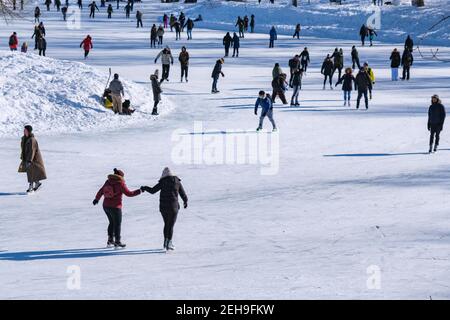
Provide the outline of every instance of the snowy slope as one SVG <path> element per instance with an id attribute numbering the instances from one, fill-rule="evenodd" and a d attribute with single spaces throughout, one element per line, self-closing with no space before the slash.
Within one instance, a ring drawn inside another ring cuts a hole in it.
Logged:
<path id="1" fill-rule="evenodd" d="M 104 108 L 99 101 L 108 77 L 108 75 L 82 63 L 42 57 L 34 54 L 8 53 L 1 52 L 0 57 L 0 104 L 2 108 L 0 115 L 0 135 L 20 135 L 24 124 L 35 124 L 37 130 L 42 133 L 55 133 L 100 130 L 109 130 L 132 125 L 147 123 L 155 118 L 151 114 L 153 103 L 150 85 L 146 86 L 125 80 L 124 83 L 126 98 L 131 100 L 133 107 L 137 109 L 133 116 L 115 116 L 112 111 Z M 172 110 L 172 106 L 167 99 L 161 106 L 161 113 L 166 114 Z"/>
<path id="2" fill-rule="evenodd" d="M 279 33 L 284 34 L 292 34 L 296 24 L 300 22 L 303 28 L 302 35 L 326 38 L 336 38 L 354 40 L 359 40 L 359 29 L 374 13 L 375 7 L 371 5 L 369 0 L 345 0 L 342 5 L 330 4 L 329 0 L 313 0 L 310 5 L 304 0 L 299 1 L 300 5 L 296 8 L 290 5 L 290 0 L 277 0 L 274 5 L 264 0 L 259 6 L 256 0 L 250 0 L 243 2 L 200 0 L 197 6 L 185 5 L 184 8 L 188 15 L 194 16 L 201 14 L 204 19 L 203 26 L 222 29 L 229 31 L 234 30 L 234 24 L 238 15 L 242 16 L 254 14 L 256 18 L 256 31 L 267 33 L 271 25 L 276 25 Z M 377 28 L 378 36 L 376 41 L 393 42 L 402 42 L 409 33 L 415 38 L 423 37 L 423 44 L 450 46 L 450 19 L 442 23 L 431 30 L 427 30 L 444 17 L 450 15 L 450 0 L 432 0 L 427 2 L 427 6 L 422 8 L 411 7 L 410 1 L 402 1 L 400 6 L 382 6 L 380 13 L 381 28 Z"/>

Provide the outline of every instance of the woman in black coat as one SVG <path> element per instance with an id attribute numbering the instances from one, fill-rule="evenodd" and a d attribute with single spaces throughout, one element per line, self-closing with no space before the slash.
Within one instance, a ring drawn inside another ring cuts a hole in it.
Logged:
<path id="1" fill-rule="evenodd" d="M 346 106 L 348 102 L 348 107 L 349 105 L 350 107 L 351 91 L 353 90 L 353 86 L 355 83 L 355 78 L 352 73 L 352 68 L 346 68 L 345 73 L 338 81 L 335 86 L 336 86 L 341 83 L 342 83 L 342 89 L 344 93 L 344 106 Z"/>
<path id="2" fill-rule="evenodd" d="M 178 195 L 182 198 L 184 206 L 182 207 L 187 208 L 188 199 L 180 180 L 177 176 L 173 175 L 169 168 L 165 167 L 163 171 L 162 175 L 158 183 L 154 187 L 142 186 L 140 191 L 146 191 L 152 194 L 160 191 L 160 211 L 164 221 L 164 248 L 167 250 L 174 250 L 175 248 L 172 242 L 173 231 L 177 216 L 180 206 L 178 200 Z"/>
<path id="3" fill-rule="evenodd" d="M 391 63 L 391 80 L 394 81 L 398 81 L 398 69 L 401 63 L 401 59 L 399 51 L 395 48 L 392 52 L 390 57 Z"/>

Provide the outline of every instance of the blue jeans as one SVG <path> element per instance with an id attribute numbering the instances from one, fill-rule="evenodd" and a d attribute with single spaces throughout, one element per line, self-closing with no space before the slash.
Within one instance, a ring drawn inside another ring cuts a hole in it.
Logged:
<path id="1" fill-rule="evenodd" d="M 217 77 L 213 77 L 212 91 L 218 91 L 217 88 L 217 84 L 219 77 L 220 76 L 215 76 Z"/>
<path id="2" fill-rule="evenodd" d="M 189 30 L 187 30 L 187 35 L 188 39 L 192 39 L 192 30 L 187 29 Z"/>
<path id="3" fill-rule="evenodd" d="M 344 101 L 348 101 L 346 100 L 350 101 L 351 97 L 351 91 L 343 91 L 344 95 Z"/>
<path id="4" fill-rule="evenodd" d="M 391 77 L 392 81 L 398 81 L 398 68 L 391 68 Z"/>

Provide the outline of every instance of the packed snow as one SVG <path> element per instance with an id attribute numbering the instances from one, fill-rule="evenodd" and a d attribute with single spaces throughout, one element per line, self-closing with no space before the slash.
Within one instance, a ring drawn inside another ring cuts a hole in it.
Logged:
<path id="1" fill-rule="evenodd" d="M 3 170 L 0 191 L 0 299 L 311 299 L 318 298 L 341 299 L 450 299 L 450 258 L 448 246 L 450 240 L 448 155 L 450 136 L 445 124 L 439 152 L 428 155 L 427 111 L 432 94 L 439 94 L 445 106 L 450 100 L 450 65 L 416 54 L 410 82 L 390 82 L 389 54 L 394 47 L 402 49 L 405 34 L 412 33 L 416 25 L 400 30 L 398 38 L 380 36 L 374 47 L 358 47 L 362 61 L 368 60 L 375 72 L 376 83 L 369 110 L 355 110 L 355 91 L 352 97 L 352 108 L 343 107 L 341 88 L 323 91 L 320 70 L 323 58 L 337 47 L 343 47 L 347 67 L 351 45 L 360 45 L 353 35 L 364 17 L 359 15 L 351 32 L 318 32 L 295 41 L 288 33 L 280 36 L 273 49 L 268 49 L 267 29 L 261 28 L 241 41 L 240 58 L 225 58 L 224 77 L 219 80 L 219 94 L 211 95 L 211 72 L 216 60 L 223 56 L 222 39 L 225 27 L 213 24 L 200 3 L 192 6 L 188 16 L 204 15 L 205 21 L 196 23 L 192 41 L 175 41 L 175 34 L 166 30 L 165 41 L 172 49 L 176 62 L 172 67 L 170 81 L 163 84 L 163 100 L 173 111 L 154 119 L 143 112 L 129 118 L 113 116 L 98 105 L 97 98 L 105 86 L 109 66 L 121 76 L 138 108 L 147 111 L 151 102 L 149 76 L 159 65 L 152 62 L 160 49 L 149 49 L 149 25 L 160 21 L 163 13 L 180 12 L 180 4 L 149 2 L 135 5 L 144 12 L 144 29 L 136 29 L 135 19 L 125 20 L 122 9 L 108 22 L 104 8 L 93 21 L 85 10 L 82 14 L 81 29 L 66 28 L 60 13 L 43 11 L 43 20 L 47 28 L 48 58 L 38 58 L 31 45 L 28 55 L 1 53 L 1 115 L 0 160 Z M 252 112 L 259 89 L 270 91 L 272 65 L 278 61 L 286 72 L 288 60 L 306 45 L 311 52 L 311 65 L 304 79 L 298 108 L 275 104 L 274 115 L 280 133 L 258 133 L 259 139 L 269 136 L 279 140 L 278 159 L 269 158 L 278 170 L 268 176 L 260 173 L 265 164 L 204 162 L 181 163 L 173 151 L 181 138 L 192 142 L 192 151 L 205 155 L 228 138 L 254 138 L 258 119 Z M 124 200 L 123 241 L 128 244 L 125 250 L 105 249 L 107 220 L 100 206 L 92 207 L 92 200 L 113 168 L 123 169 L 130 190 L 156 183 L 165 165 L 179 175 L 189 198 L 189 208 L 180 210 L 174 236 L 176 252 L 162 253 L 162 220 L 158 210 L 158 196 L 143 195 Z M 38 193 L 26 195 L 26 177 L 18 173 L 20 150 L 19 128 L 25 122 L 33 124 L 49 176 Z M 0 28 L 2 50 L 7 50 L 7 38 L 15 30 L 21 42 L 32 34 L 33 21 L 18 19 Z M 188 83 L 179 83 L 178 53 L 184 44 L 191 55 Z M 88 33 L 93 37 L 94 49 L 84 63 L 79 43 Z M 240 11 L 225 12 L 235 4 L 223 3 L 218 5 L 229 30 Z M 450 52 L 446 37 L 424 50 L 439 48 L 444 53 Z M 80 271 L 80 288 L 70 286 L 70 279 L 76 269 Z M 257 23 L 264 20 L 265 9 L 255 9 Z M 292 26 L 296 21 L 289 12 L 282 24 Z M 317 14 L 318 25 L 325 24 Z M 66 125 L 77 130 L 65 131 Z M 406 6 L 405 12 L 417 10 Z M 51 132 L 67 132 L 58 136 Z"/>

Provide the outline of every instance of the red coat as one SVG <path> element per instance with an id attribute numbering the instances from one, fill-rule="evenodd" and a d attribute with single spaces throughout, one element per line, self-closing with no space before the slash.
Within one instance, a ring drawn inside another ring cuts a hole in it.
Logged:
<path id="1" fill-rule="evenodd" d="M 98 192 L 95 199 L 99 201 L 103 195 L 104 198 L 103 206 L 109 208 L 118 208 L 118 209 L 122 208 L 122 195 L 124 194 L 129 197 L 133 197 L 138 195 L 142 192 L 139 189 L 134 191 L 130 191 L 127 187 L 124 180 L 121 176 L 112 174 L 108 176 L 108 179 L 102 187 Z"/>
<path id="2" fill-rule="evenodd" d="M 17 49 L 18 44 L 18 40 L 17 36 L 13 35 L 11 35 L 12 41 L 13 42 L 9 45 L 10 49 Z"/>
<path id="3" fill-rule="evenodd" d="M 93 48 L 92 39 L 89 37 L 87 37 L 81 42 L 80 47 L 84 47 L 82 48 L 86 51 L 88 51 Z"/>

